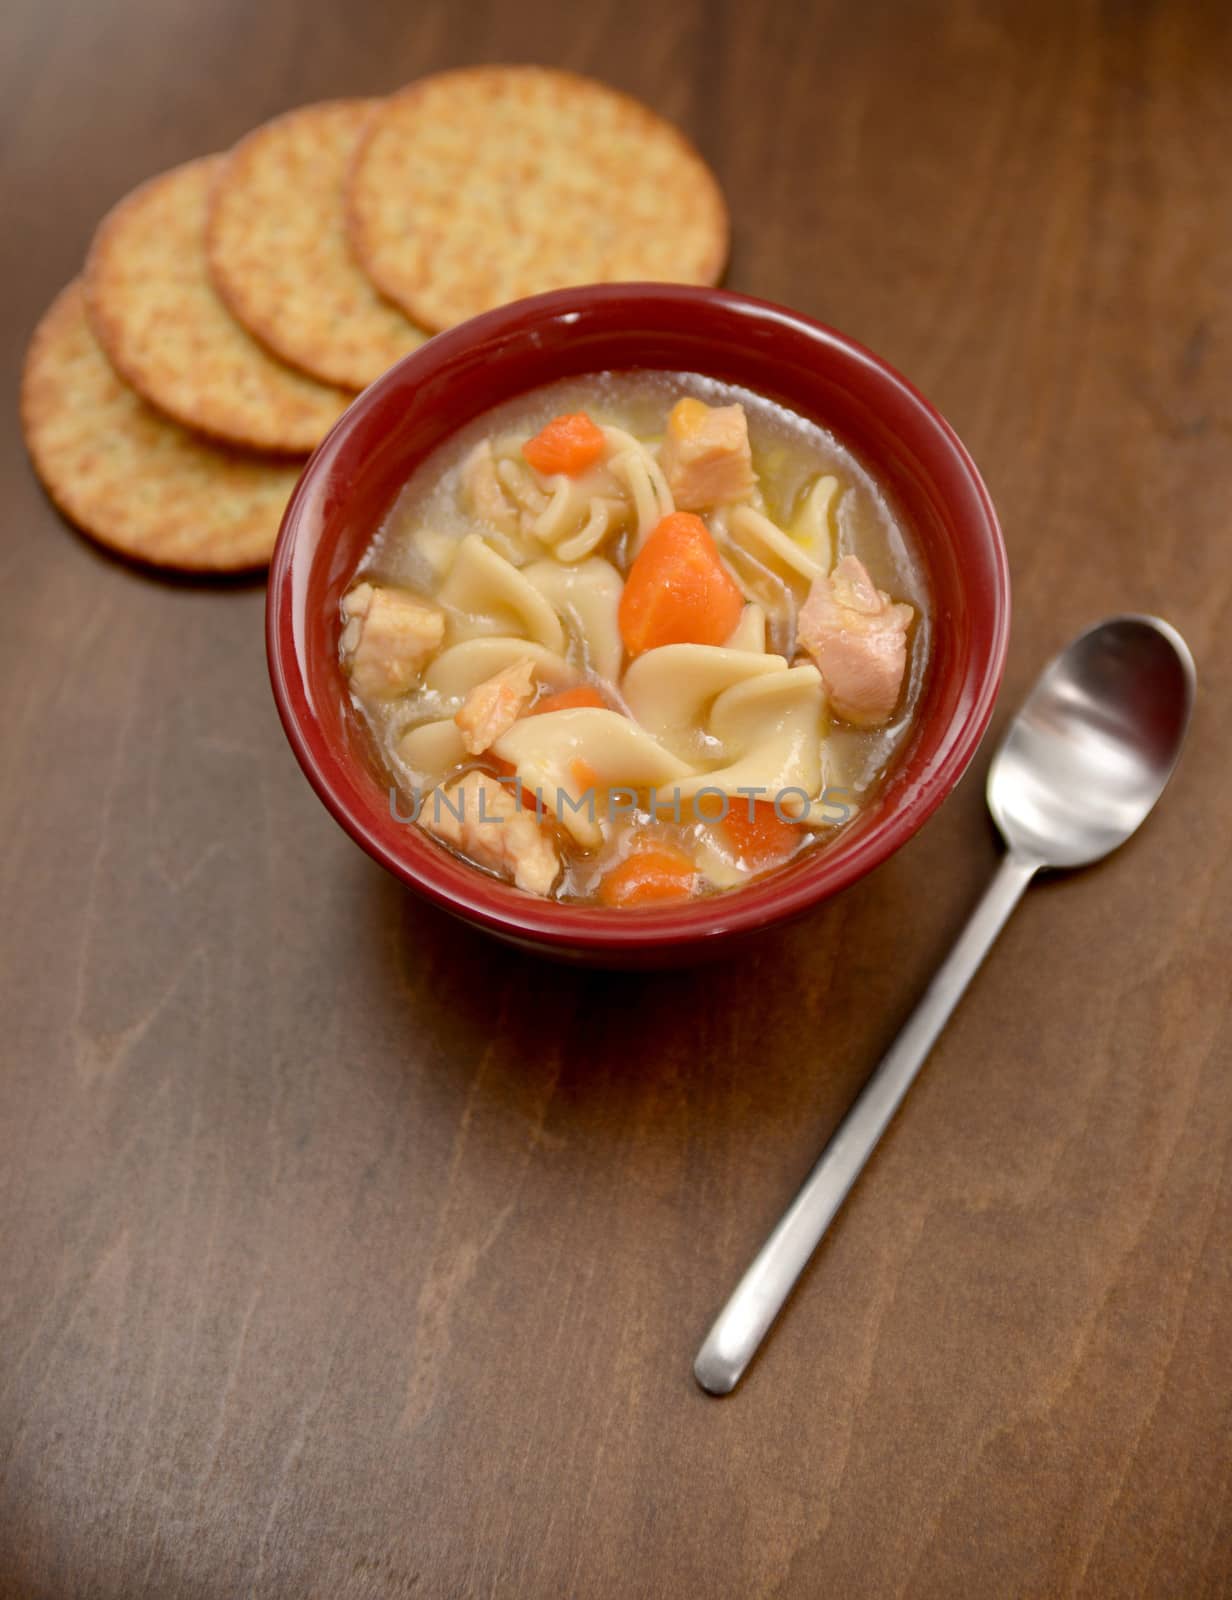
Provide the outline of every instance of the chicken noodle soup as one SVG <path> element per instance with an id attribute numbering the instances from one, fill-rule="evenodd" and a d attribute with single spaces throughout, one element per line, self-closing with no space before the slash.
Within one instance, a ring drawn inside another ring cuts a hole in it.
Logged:
<path id="1" fill-rule="evenodd" d="M 823 841 L 855 814 L 884 775 L 911 722 L 927 666 L 931 614 L 921 565 L 906 533 L 862 466 L 825 430 L 759 396 L 691 374 L 612 373 L 554 385 L 489 411 L 429 458 L 409 480 L 342 599 L 340 661 L 389 771 L 394 812 L 470 862 L 536 895 L 629 908 L 735 888 Z"/>

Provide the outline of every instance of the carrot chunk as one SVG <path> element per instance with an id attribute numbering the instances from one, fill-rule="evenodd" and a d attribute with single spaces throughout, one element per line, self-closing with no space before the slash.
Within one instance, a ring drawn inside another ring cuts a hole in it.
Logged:
<path id="1" fill-rule="evenodd" d="M 637 849 L 617 865 L 605 873 L 598 886 L 598 900 L 606 906 L 629 907 L 690 898 L 696 886 L 697 874 L 694 864 L 684 853 L 669 845 L 653 844 Z"/>
<path id="2" fill-rule="evenodd" d="M 533 706 L 527 714 L 535 715 L 571 709 L 588 708 L 608 709 L 607 703 L 597 689 L 588 685 L 583 685 L 547 695 Z"/>
<path id="3" fill-rule="evenodd" d="M 740 589 L 723 564 L 712 536 L 698 515 L 677 512 L 665 517 L 652 531 L 630 569 L 620 598 L 618 620 L 626 650 L 633 656 L 659 646 L 676 643 L 722 644 L 732 633 L 742 613 L 744 601 Z"/>
<path id="4" fill-rule="evenodd" d="M 721 825 L 732 848 L 748 866 L 761 870 L 780 864 L 794 854 L 802 838 L 801 824 L 779 817 L 773 802 L 754 800 L 750 819 L 747 797 L 733 798 L 726 817 Z"/>
<path id="5" fill-rule="evenodd" d="M 544 475 L 564 474 L 568 476 L 579 476 L 597 463 L 603 454 L 606 442 L 603 432 L 586 413 L 560 415 L 548 423 L 541 432 L 523 446 L 522 454 L 532 468 Z"/>

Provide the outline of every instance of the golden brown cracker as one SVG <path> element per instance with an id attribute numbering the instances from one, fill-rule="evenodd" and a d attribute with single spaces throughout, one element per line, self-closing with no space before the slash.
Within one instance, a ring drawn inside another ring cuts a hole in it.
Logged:
<path id="1" fill-rule="evenodd" d="M 352 397 L 347 392 L 321 384 L 277 360 L 230 315 L 212 286 L 206 263 L 205 230 L 210 188 L 224 158 L 214 157 L 186 164 L 147 182 L 122 200 L 103 220 L 91 246 L 84 279 L 87 311 L 95 333 L 116 370 L 145 398 L 178 422 L 230 443 L 268 451 L 304 452 L 318 443 Z"/>
<path id="2" fill-rule="evenodd" d="M 213 191 L 207 233 L 207 251 L 212 281 L 232 314 L 279 357 L 323 381 L 359 390 L 424 341 L 426 335 L 378 292 L 354 259 L 346 236 L 343 199 L 345 179 L 363 126 L 379 101 L 345 100 L 308 105 L 268 122 L 241 140 L 227 157 Z"/>
<path id="3" fill-rule="evenodd" d="M 74 281 L 57 297 L 36 329 L 27 353 L 21 391 L 21 422 L 33 463 L 52 500 L 71 521 L 100 542 L 132 559 L 184 571 L 221 572 L 252 569 L 268 563 L 284 508 L 300 470 L 297 462 L 254 456 L 212 444 L 171 421 L 143 401 L 113 370 L 87 323 L 81 281 Z"/>
<path id="4" fill-rule="evenodd" d="M 683 134 L 641 104 L 598 83 L 568 73 L 532 67 L 493 67 L 460 70 L 426 78 L 391 97 L 375 111 L 360 139 L 347 190 L 348 225 L 354 251 L 378 288 L 426 327 L 441 329 L 508 300 L 569 284 L 644 279 L 698 283 L 716 282 L 725 263 L 729 232 L 727 210 L 716 179 Z"/>

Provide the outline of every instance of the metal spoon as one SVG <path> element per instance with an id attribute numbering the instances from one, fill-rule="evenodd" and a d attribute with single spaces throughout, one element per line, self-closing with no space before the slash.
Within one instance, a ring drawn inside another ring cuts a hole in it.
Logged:
<path id="1" fill-rule="evenodd" d="M 931 1047 L 1034 874 L 1043 868 L 1073 868 L 1097 861 L 1128 839 L 1151 811 L 1173 770 L 1186 732 L 1197 683 L 1193 659 L 1177 630 L 1153 616 L 1126 615 L 1110 618 L 1080 635 L 1048 666 L 1004 737 L 990 768 L 986 799 L 1008 849 L 994 879 L 921 1001 L 838 1128 L 797 1195 L 721 1311 L 695 1359 L 694 1374 L 703 1389 L 720 1396 L 734 1388 L 917 1075 Z"/>

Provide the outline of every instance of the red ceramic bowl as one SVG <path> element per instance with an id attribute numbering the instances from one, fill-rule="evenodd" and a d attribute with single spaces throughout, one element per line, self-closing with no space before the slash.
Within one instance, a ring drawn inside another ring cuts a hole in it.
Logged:
<path id="1" fill-rule="evenodd" d="M 274 694 L 291 745 L 319 797 L 357 843 L 417 893 L 483 929 L 541 951 L 607 965 L 660 964 L 729 950 L 736 942 L 815 906 L 877 866 L 915 833 L 957 783 L 987 726 L 1003 669 L 1010 609 L 1006 554 L 991 500 L 968 453 L 940 414 L 894 370 L 853 341 L 783 308 L 722 291 L 654 284 L 623 284 L 564 290 L 508 305 L 439 336 L 387 372 L 355 401 L 311 459 L 288 506 L 273 559 L 268 592 L 267 647 Z M 935 617 L 932 657 L 913 732 L 877 797 L 832 840 L 743 889 L 660 908 L 624 911 L 540 900 L 470 867 L 391 814 L 387 785 L 338 665 L 339 601 L 365 548 L 410 471 L 459 427 L 499 402 L 567 375 L 633 368 L 699 372 L 775 399 L 832 430 L 867 466 L 914 534 L 930 575 Z"/>

